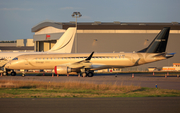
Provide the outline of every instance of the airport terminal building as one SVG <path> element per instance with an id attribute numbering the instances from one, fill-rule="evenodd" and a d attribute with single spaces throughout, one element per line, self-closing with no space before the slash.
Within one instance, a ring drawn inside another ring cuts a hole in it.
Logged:
<path id="1" fill-rule="evenodd" d="M 167 60 L 157 62 L 140 66 L 133 68 L 138 68 L 139 70 L 144 69 L 148 67 L 158 67 L 169 66 L 173 64 L 174 63 L 180 63 L 180 50 L 179 52 L 180 44 L 180 25 L 178 22 L 166 23 L 124 23 L 116 21 L 117 22 L 101 22 L 97 21 L 95 22 L 78 22 L 77 25 L 77 32 L 75 37 L 77 41 L 78 42 L 74 41 L 73 47 L 72 49 L 72 53 L 75 53 L 75 42 L 77 45 L 77 53 L 90 53 L 93 51 L 100 53 L 103 52 L 130 52 L 142 50 L 142 49 L 147 47 L 160 31 L 163 27 L 171 27 L 168 43 L 166 50 L 168 52 L 174 52 L 176 53 L 174 57 Z M 34 45 L 34 50 L 37 51 L 46 51 L 50 49 L 69 27 L 75 27 L 75 22 L 43 22 L 33 27 L 31 30 L 35 33 L 33 37 Z"/>

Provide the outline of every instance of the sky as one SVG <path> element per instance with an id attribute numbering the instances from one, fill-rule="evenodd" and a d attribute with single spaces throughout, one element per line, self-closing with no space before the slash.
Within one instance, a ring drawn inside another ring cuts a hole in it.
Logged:
<path id="1" fill-rule="evenodd" d="M 180 22 L 180 0 L 0 0 L 0 40 L 11 40 L 24 39 L 33 38 L 34 33 L 31 32 L 31 29 L 35 26 L 44 21 L 62 22 L 66 22 L 75 21 L 75 18 L 72 18 L 72 13 L 76 11 L 81 12 L 82 16 L 81 18 L 78 18 L 78 22 L 92 22 L 96 21 L 107 22 L 112 22 L 116 21 L 125 22 L 156 22 L 161 23 L 168 22 L 166 23 L 176 22 Z"/>

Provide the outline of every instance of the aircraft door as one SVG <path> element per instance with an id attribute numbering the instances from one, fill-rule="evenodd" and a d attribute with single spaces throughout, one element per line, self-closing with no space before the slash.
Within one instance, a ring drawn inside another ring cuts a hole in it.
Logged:
<path id="1" fill-rule="evenodd" d="M 136 61 L 135 59 L 136 55 L 135 57 L 135 52 L 133 51 L 131 58 L 131 60 L 134 64 Z"/>
<path id="2" fill-rule="evenodd" d="M 27 64 L 28 66 L 28 60 L 25 56 L 23 59 L 25 67 Z"/>

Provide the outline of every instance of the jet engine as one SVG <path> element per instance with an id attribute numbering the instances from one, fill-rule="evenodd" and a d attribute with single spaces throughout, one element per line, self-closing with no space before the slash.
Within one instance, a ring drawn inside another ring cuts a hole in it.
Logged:
<path id="1" fill-rule="evenodd" d="M 70 68 L 66 66 L 55 66 L 54 69 L 55 74 L 66 74 L 70 72 L 71 72 L 71 68 Z"/>

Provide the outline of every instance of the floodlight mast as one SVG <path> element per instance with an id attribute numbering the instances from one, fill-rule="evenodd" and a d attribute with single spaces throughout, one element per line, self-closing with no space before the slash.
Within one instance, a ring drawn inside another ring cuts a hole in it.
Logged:
<path id="1" fill-rule="evenodd" d="M 79 18 L 83 15 L 79 12 L 73 12 L 72 17 L 75 18 L 76 18 L 76 24 L 75 22 L 76 26 L 76 31 L 75 44 L 75 53 L 77 53 L 77 18 Z"/>

